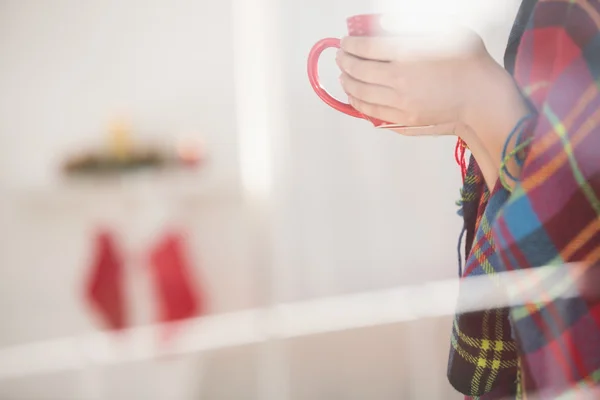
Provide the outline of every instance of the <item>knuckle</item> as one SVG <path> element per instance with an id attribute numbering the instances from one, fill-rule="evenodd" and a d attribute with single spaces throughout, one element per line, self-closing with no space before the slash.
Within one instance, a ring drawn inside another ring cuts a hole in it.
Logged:
<path id="1" fill-rule="evenodd" d="M 356 79 L 360 80 L 361 81 L 367 81 L 365 77 L 369 74 L 369 70 L 366 67 L 365 63 L 357 60 L 355 62 L 354 60 L 353 72 L 352 76 Z"/>
<path id="2" fill-rule="evenodd" d="M 345 72 L 351 76 L 355 76 L 357 68 L 358 68 L 357 61 L 353 58 L 348 57 L 345 63 Z"/>

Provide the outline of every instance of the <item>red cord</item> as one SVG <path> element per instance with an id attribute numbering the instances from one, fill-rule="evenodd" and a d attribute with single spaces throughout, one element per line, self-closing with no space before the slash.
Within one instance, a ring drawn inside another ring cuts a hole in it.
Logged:
<path id="1" fill-rule="evenodd" d="M 460 168 L 461 172 L 461 176 L 464 184 L 467 171 L 467 166 L 465 152 L 466 154 L 466 143 L 460 138 L 458 138 L 455 148 L 455 159 Z"/>

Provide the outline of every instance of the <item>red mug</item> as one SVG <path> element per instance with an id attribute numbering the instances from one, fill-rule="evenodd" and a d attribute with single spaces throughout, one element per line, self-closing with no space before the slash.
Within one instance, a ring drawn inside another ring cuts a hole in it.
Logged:
<path id="1" fill-rule="evenodd" d="M 386 122 L 363 114 L 349 104 L 339 101 L 329 94 L 323 87 L 319 81 L 318 70 L 318 64 L 320 56 L 325 49 L 332 48 L 340 48 L 340 39 L 336 38 L 325 38 L 316 43 L 311 50 L 308 57 L 307 70 L 310 83 L 315 92 L 326 104 L 339 111 L 348 115 L 370 121 L 376 128 L 393 128 L 404 127 L 402 125 Z M 358 15 L 347 18 L 347 25 L 349 36 L 384 36 L 390 34 L 382 26 L 380 21 L 383 16 L 380 14 L 367 14 L 363 15 Z"/>

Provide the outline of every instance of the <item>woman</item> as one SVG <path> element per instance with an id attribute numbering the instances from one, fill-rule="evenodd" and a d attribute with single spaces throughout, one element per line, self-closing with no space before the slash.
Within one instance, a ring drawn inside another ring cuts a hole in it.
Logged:
<path id="1" fill-rule="evenodd" d="M 471 156 L 462 191 L 461 213 L 464 217 L 467 258 L 461 276 L 485 275 L 494 280 L 499 272 L 518 271 L 527 273 L 521 282 L 508 284 L 493 280 L 508 299 L 517 299 L 534 286 L 539 300 L 505 308 L 457 314 L 453 328 L 448 375 L 453 386 L 470 398 L 494 399 L 535 397 L 553 399 L 587 395 L 600 381 L 600 288 L 597 280 L 600 258 L 600 0 L 524 0 L 511 34 L 503 68 L 495 63 L 477 37 L 468 50 L 452 57 L 408 57 L 399 39 L 358 37 L 345 37 L 336 60 L 342 71 L 341 82 L 353 106 L 366 115 L 410 126 L 434 126 L 398 130 L 400 134 L 419 135 L 453 133 L 471 151 Z"/>

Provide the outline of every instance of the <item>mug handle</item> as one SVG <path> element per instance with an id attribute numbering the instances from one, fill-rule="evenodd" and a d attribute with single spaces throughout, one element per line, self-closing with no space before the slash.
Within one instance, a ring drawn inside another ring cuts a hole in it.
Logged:
<path id="1" fill-rule="evenodd" d="M 349 104 L 341 102 L 333 97 L 324 89 L 319 81 L 318 68 L 319 59 L 323 51 L 329 48 L 340 48 L 340 39 L 334 38 L 326 38 L 317 42 L 312 48 L 308 56 L 307 69 L 309 80 L 312 87 L 316 94 L 327 104 L 333 108 L 341 112 L 354 117 L 364 119 L 364 115 Z"/>

